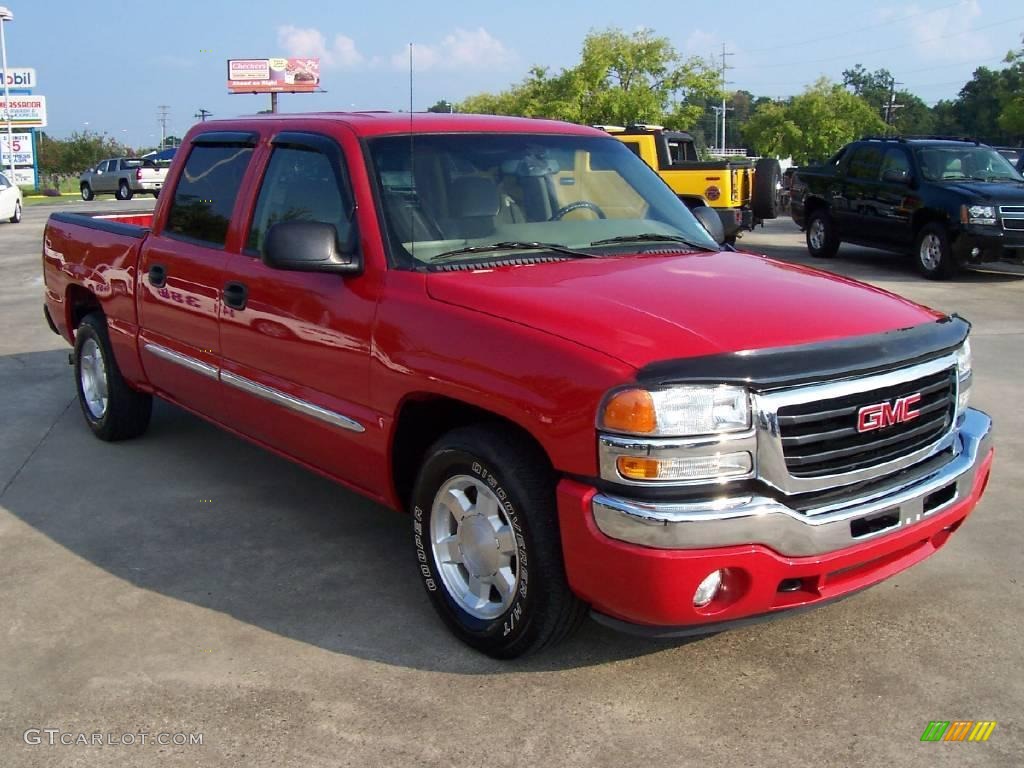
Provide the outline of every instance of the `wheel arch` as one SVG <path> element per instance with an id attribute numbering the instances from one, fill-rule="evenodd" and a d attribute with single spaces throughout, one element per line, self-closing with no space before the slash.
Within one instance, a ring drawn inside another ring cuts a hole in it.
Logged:
<path id="1" fill-rule="evenodd" d="M 913 238 L 915 241 L 922 228 L 926 225 L 932 223 L 937 223 L 949 226 L 950 219 L 949 215 L 942 211 L 932 208 L 921 208 L 914 212 L 911 219 L 911 226 L 913 234 Z M 949 233 L 951 238 L 955 235 L 952 229 Z"/>
<path id="2" fill-rule="evenodd" d="M 104 314 L 102 306 L 97 296 L 86 288 L 77 284 L 69 284 L 65 296 L 65 319 L 70 339 L 73 345 L 76 330 L 86 316 L 94 312 Z"/>
<path id="3" fill-rule="evenodd" d="M 531 431 L 508 417 L 465 401 L 431 393 L 415 393 L 406 397 L 399 406 L 395 420 L 390 447 L 391 493 L 400 510 L 407 509 L 418 471 L 427 450 L 442 435 L 456 428 L 477 424 L 501 426 L 518 434 L 534 447 L 550 469 L 552 465 L 550 457 L 540 441 Z"/>

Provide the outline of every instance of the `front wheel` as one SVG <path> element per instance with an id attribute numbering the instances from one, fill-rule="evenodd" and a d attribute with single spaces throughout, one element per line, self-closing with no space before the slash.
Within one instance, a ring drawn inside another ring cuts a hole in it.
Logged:
<path id="1" fill-rule="evenodd" d="M 955 276 L 959 270 L 959 265 L 953 255 L 946 227 L 939 223 L 932 223 L 924 226 L 918 234 L 915 245 L 916 263 L 919 272 L 928 279 L 937 280 L 948 279 Z"/>
<path id="2" fill-rule="evenodd" d="M 9 221 L 12 223 L 20 223 L 22 219 L 22 206 L 20 201 L 16 201 L 15 206 L 14 212 Z"/>
<path id="3" fill-rule="evenodd" d="M 827 211 L 821 208 L 817 208 L 810 213 L 806 225 L 806 240 L 808 251 L 813 258 L 833 258 L 838 251 L 840 243 L 833 220 Z"/>
<path id="4" fill-rule="evenodd" d="M 97 311 L 86 316 L 77 329 L 73 356 L 79 403 L 87 423 L 95 435 L 103 440 L 112 442 L 137 437 L 146 431 L 151 417 L 152 396 L 132 389 L 122 377 L 110 344 L 105 316 Z"/>
<path id="5" fill-rule="evenodd" d="M 80 189 L 81 196 L 84 201 L 91 201 L 94 197 L 94 193 L 91 187 L 88 183 L 82 183 Z"/>
<path id="6" fill-rule="evenodd" d="M 414 540 L 420 576 L 435 610 L 453 633 L 467 644 L 495 658 L 512 658 L 535 651 L 564 639 L 581 624 L 587 607 L 570 591 L 564 569 L 554 496 L 555 477 L 542 453 L 524 438 L 493 426 L 472 426 L 451 431 L 432 445 L 420 470 L 412 496 Z"/>

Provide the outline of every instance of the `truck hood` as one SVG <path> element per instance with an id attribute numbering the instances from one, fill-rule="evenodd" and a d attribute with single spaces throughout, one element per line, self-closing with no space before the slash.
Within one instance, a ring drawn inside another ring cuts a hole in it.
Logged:
<path id="1" fill-rule="evenodd" d="M 945 186 L 967 197 L 979 198 L 988 201 L 1007 204 L 1024 204 L 1024 183 L 1012 182 L 998 183 L 994 182 L 972 181 L 968 180 L 949 183 Z"/>
<path id="2" fill-rule="evenodd" d="M 549 333 L 600 351 L 638 368 L 660 360 L 795 345 L 883 332 L 931 322 L 942 315 L 890 293 L 856 281 L 750 254 L 725 251 L 676 255 L 635 255 L 427 274 L 427 293 L 435 300 L 495 316 Z"/>

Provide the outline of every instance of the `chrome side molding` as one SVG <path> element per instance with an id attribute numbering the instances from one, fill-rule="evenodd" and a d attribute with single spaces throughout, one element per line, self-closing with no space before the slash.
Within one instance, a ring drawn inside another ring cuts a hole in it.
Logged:
<path id="1" fill-rule="evenodd" d="M 348 431 L 362 433 L 366 428 L 356 420 L 275 389 L 223 370 L 202 361 L 148 341 L 144 346 L 145 350 L 166 361 L 176 364 L 205 377 L 216 380 L 295 412 L 303 414 Z"/>

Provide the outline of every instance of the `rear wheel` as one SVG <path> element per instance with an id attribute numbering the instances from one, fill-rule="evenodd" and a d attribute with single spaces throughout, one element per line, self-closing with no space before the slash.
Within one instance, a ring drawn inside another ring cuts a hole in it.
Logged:
<path id="1" fill-rule="evenodd" d="M 122 200 L 128 200 L 132 199 L 133 193 L 127 181 L 122 179 L 119 183 L 116 195 L 117 199 Z"/>
<path id="2" fill-rule="evenodd" d="M 959 271 L 960 266 L 953 255 L 946 227 L 939 223 L 931 223 L 924 226 L 918 234 L 915 245 L 916 263 L 919 272 L 926 278 L 936 280 L 948 279 L 955 276 Z"/>
<path id="3" fill-rule="evenodd" d="M 152 396 L 132 389 L 122 377 L 110 345 L 105 316 L 97 311 L 85 317 L 77 329 L 73 356 L 79 402 L 87 424 L 96 436 L 106 441 L 116 441 L 137 437 L 146 431 L 151 417 Z"/>
<path id="4" fill-rule="evenodd" d="M 809 214 L 806 225 L 806 241 L 808 250 L 811 256 L 817 258 L 831 258 L 835 256 L 838 250 L 840 243 L 833 220 L 825 208 L 817 208 Z"/>
<path id="5" fill-rule="evenodd" d="M 81 196 L 83 200 L 87 201 L 91 201 L 94 197 L 94 193 L 91 187 L 88 183 L 83 183 L 80 187 Z"/>
<path id="6" fill-rule="evenodd" d="M 779 199 L 782 186 L 782 173 L 779 161 L 773 158 L 763 158 L 758 160 L 755 167 L 754 182 L 751 206 L 755 217 L 765 220 L 777 218 L 779 210 Z"/>
<path id="7" fill-rule="evenodd" d="M 450 630 L 465 643 L 495 658 L 511 658 L 533 652 L 566 638 L 584 619 L 586 606 L 570 591 L 564 570 L 554 497 L 555 478 L 543 454 L 525 439 L 494 426 L 472 426 L 451 431 L 430 448 L 417 478 L 412 497 L 414 539 L 420 575 L 433 606 Z"/>
<path id="8" fill-rule="evenodd" d="M 12 223 L 20 223 L 22 219 L 22 205 L 20 200 L 15 202 L 15 208 L 13 214 L 9 220 Z"/>

